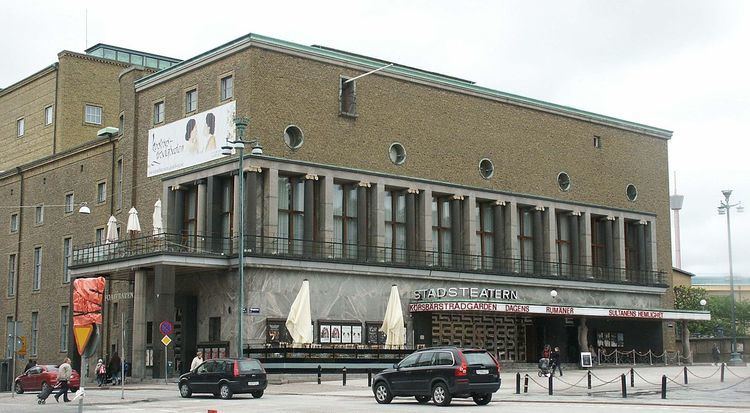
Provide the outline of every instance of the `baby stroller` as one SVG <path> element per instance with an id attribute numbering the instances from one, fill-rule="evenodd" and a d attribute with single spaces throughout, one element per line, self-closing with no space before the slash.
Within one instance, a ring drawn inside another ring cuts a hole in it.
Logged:
<path id="1" fill-rule="evenodd" d="M 538 375 L 540 377 L 545 376 L 543 377 L 547 377 L 550 373 L 550 369 L 551 365 L 550 363 L 550 359 L 544 357 L 539 360 L 538 367 L 539 368 Z"/>
<path id="2" fill-rule="evenodd" d="M 55 387 L 47 385 L 43 387 L 37 397 L 38 397 L 37 403 L 41 405 L 41 404 L 45 404 L 47 399 L 52 393 L 55 389 L 59 388 L 59 384 L 55 386 Z"/>

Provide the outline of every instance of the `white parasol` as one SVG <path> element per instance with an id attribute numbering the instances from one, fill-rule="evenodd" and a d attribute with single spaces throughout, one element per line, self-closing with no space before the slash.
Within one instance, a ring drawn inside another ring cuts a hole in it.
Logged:
<path id="1" fill-rule="evenodd" d="M 309 282 L 305 279 L 290 309 L 288 317 L 286 321 L 286 326 L 293 340 L 293 344 L 308 344 L 312 343 L 313 337 L 310 304 L 310 299 Z"/>
<path id="2" fill-rule="evenodd" d="M 154 205 L 154 210 L 152 218 L 153 226 L 153 234 L 156 235 L 161 234 L 163 231 L 162 208 L 161 201 L 159 198 Z"/>
<path id="3" fill-rule="evenodd" d="M 138 213 L 134 206 L 129 211 L 129 215 L 127 225 L 127 231 L 130 233 L 136 232 L 140 232 L 141 228 L 138 216 Z"/>
<path id="4" fill-rule="evenodd" d="M 404 324 L 403 314 L 400 297 L 396 284 L 392 285 L 389 299 L 383 321 L 380 331 L 386 333 L 386 346 L 393 347 L 400 347 L 405 345 L 405 336 L 406 330 Z"/>
<path id="5" fill-rule="evenodd" d="M 118 241 L 117 220 L 114 216 L 110 216 L 110 217 L 107 223 L 106 229 L 105 242 L 110 243 Z"/>

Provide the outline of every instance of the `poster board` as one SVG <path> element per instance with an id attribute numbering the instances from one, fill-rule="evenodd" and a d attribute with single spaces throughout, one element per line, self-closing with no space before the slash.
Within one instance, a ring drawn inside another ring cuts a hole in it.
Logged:
<path id="1" fill-rule="evenodd" d="M 589 368 L 593 367 L 593 361 L 592 354 L 589 352 L 581 352 L 580 355 L 580 361 L 581 367 L 585 368 Z"/>

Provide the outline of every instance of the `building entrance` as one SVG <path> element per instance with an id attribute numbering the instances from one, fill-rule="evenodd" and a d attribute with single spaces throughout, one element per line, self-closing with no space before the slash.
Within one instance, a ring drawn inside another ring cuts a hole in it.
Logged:
<path id="1" fill-rule="evenodd" d="M 526 361 L 526 332 L 527 325 L 523 317 L 466 313 L 462 314 L 432 313 L 430 320 L 432 325 L 431 334 L 433 346 L 450 345 L 464 347 L 484 348 L 497 356 L 500 361 Z"/>

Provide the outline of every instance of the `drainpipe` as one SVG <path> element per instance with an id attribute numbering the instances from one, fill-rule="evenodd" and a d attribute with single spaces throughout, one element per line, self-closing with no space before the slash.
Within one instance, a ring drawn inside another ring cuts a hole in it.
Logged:
<path id="1" fill-rule="evenodd" d="M 21 254 L 22 244 L 23 224 L 24 208 L 22 207 L 24 204 L 24 176 L 21 167 L 16 168 L 17 173 L 20 177 L 19 190 L 20 190 L 19 197 L 19 207 L 18 232 L 16 258 L 16 271 L 14 285 L 15 304 L 14 313 L 14 321 L 18 322 L 19 312 L 20 283 L 21 265 Z M 13 379 L 17 373 L 13 370 Z M 13 357 L 15 361 L 16 354 L 12 354 Z"/>

